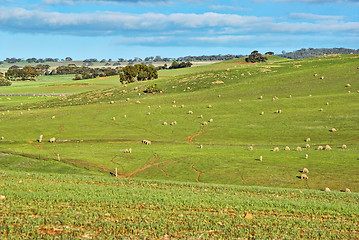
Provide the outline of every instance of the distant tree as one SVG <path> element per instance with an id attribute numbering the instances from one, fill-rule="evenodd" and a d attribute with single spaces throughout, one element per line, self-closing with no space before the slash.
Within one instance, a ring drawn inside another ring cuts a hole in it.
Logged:
<path id="1" fill-rule="evenodd" d="M 266 52 L 265 55 L 274 55 L 274 52 Z"/>
<path id="2" fill-rule="evenodd" d="M 67 57 L 66 56 L 65 61 L 72 61 L 72 58 L 71 57 Z"/>
<path id="3" fill-rule="evenodd" d="M 152 65 L 148 66 L 144 64 L 137 64 L 135 65 L 129 65 L 122 68 L 122 72 L 119 74 L 121 83 L 128 83 L 136 81 L 144 81 L 148 80 L 157 79 L 158 78 L 158 74 L 156 68 Z"/>
<path id="4" fill-rule="evenodd" d="M 257 51 L 256 50 L 254 51 L 245 59 L 247 63 L 248 62 L 253 63 L 260 62 L 264 62 L 268 59 L 266 57 L 261 54 Z"/>
<path id="5" fill-rule="evenodd" d="M 4 78 L 2 73 L 0 73 L 0 86 L 11 86 L 11 84 L 12 84 L 10 80 L 6 78 Z"/>

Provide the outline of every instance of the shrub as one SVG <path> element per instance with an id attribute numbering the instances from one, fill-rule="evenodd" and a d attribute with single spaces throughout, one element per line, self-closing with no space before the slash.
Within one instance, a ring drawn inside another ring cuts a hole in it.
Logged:
<path id="1" fill-rule="evenodd" d="M 11 86 L 12 82 L 9 80 L 5 78 L 0 76 L 0 86 Z"/>
<path id="2" fill-rule="evenodd" d="M 155 84 L 151 86 L 146 87 L 148 88 L 143 91 L 146 93 L 152 93 L 161 92 L 162 90 L 161 88 L 156 85 L 158 84 Z"/>

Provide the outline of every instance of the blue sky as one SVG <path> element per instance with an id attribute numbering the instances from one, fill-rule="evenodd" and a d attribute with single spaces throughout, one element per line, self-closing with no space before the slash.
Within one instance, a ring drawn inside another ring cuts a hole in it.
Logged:
<path id="1" fill-rule="evenodd" d="M 317 48 L 334 47 L 359 48 L 359 0 L 201 0 L 35 0 L 31 1 L 15 0 L 0 0 L 0 59 L 11 57 L 27 58 L 32 57 L 41 58 L 45 57 L 62 58 L 69 56 L 75 59 L 96 58 L 127 58 L 152 56 L 173 57 L 192 55 L 227 54 L 248 54 L 255 49 L 261 52 L 272 51 L 279 54 L 282 50 L 289 51 L 310 47 Z"/>

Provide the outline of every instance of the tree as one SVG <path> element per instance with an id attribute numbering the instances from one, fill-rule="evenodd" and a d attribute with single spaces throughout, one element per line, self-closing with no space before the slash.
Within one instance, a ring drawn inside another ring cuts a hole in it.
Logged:
<path id="1" fill-rule="evenodd" d="M 67 57 L 66 56 L 65 61 L 72 61 L 72 58 L 71 57 Z"/>
<path id="2" fill-rule="evenodd" d="M 253 63 L 260 62 L 264 62 L 268 59 L 265 57 L 257 51 L 256 50 L 254 51 L 245 59 L 247 63 L 248 62 Z"/>

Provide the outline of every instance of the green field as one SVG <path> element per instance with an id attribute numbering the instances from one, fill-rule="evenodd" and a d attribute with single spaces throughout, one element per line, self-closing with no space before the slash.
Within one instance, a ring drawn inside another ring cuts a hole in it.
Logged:
<path id="1" fill-rule="evenodd" d="M 50 238 L 56 236 L 90 238 L 105 238 L 106 234 L 112 236 L 161 238 L 167 235 L 176 238 L 271 238 L 358 238 L 357 220 L 359 199 L 359 127 L 359 59 L 357 55 L 333 55 L 294 61 L 272 56 L 267 63 L 247 64 L 241 59 L 184 69 L 160 71 L 158 80 L 121 85 L 116 77 L 78 81 L 65 77 L 47 77 L 35 82 L 16 82 L 11 87 L 0 87 L 0 94 L 52 94 L 75 93 L 61 96 L 0 96 L 0 103 L 0 145 L 1 194 L 7 197 L 0 202 L 3 206 L 0 232 L 22 238 L 43 235 Z M 143 90 L 155 83 L 163 89 L 163 93 L 145 94 Z M 308 180 L 300 179 L 302 168 L 309 168 Z M 319 146 L 330 146 L 332 150 L 318 150 Z M 151 145 L 142 144 L 143 139 L 152 141 Z M 37 141 L 41 134 L 45 138 L 41 144 Z M 254 219 L 244 218 L 249 211 Z M 54 136 L 56 143 L 47 142 Z M 332 192 L 322 192 L 327 186 Z M 57 215 L 60 208 L 65 215 Z M 348 187 L 353 193 L 343 192 Z M 124 152 L 131 147 L 132 153 Z M 117 168 L 118 178 L 114 177 Z"/>

